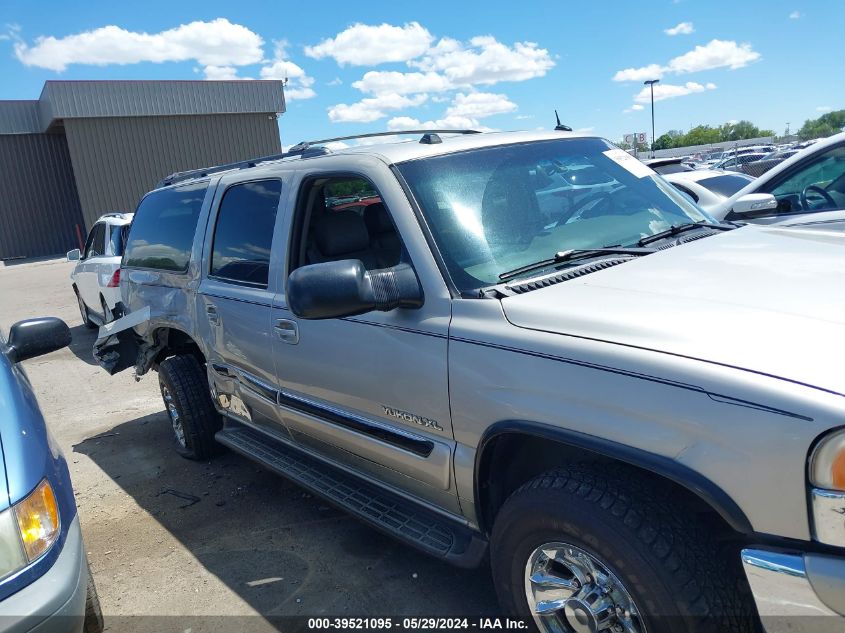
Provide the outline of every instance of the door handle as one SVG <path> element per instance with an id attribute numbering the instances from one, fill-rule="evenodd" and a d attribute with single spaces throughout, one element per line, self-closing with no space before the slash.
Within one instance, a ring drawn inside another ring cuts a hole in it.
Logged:
<path id="1" fill-rule="evenodd" d="M 219 315 L 215 306 L 209 304 L 206 308 L 207 316 L 210 323 L 214 325 L 219 325 L 220 320 L 219 319 Z"/>
<path id="2" fill-rule="evenodd" d="M 287 319 L 277 319 L 274 325 L 274 328 L 276 333 L 280 339 L 290 344 L 297 344 L 299 341 L 299 336 L 297 323 L 295 321 Z"/>

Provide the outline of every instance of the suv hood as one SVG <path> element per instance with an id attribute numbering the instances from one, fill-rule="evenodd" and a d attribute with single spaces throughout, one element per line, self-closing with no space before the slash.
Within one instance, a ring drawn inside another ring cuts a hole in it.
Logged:
<path id="1" fill-rule="evenodd" d="M 565 282 L 501 300 L 506 318 L 517 327 L 599 340 L 698 359 L 765 374 L 845 395 L 845 373 L 842 369 L 845 342 L 845 234 L 781 228 L 748 226 L 671 248 Z"/>

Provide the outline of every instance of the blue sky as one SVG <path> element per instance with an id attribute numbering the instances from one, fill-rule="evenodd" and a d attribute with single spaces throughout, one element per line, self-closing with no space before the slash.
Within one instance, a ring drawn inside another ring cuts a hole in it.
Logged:
<path id="1" fill-rule="evenodd" d="M 309 139 L 430 124 L 510 130 L 553 127 L 553 109 L 558 108 L 562 120 L 576 129 L 590 129 L 615 141 L 628 131 L 650 131 L 650 103 L 640 94 L 643 78 L 660 77 L 655 110 L 657 132 L 742 119 L 782 132 L 789 121 L 792 129 L 830 109 L 845 108 L 842 62 L 845 57 L 845 2 L 834 0 L 707 1 L 695 0 L 540 2 L 395 2 L 229 2 L 60 3 L 0 0 L 0 99 L 34 99 L 47 79 L 175 79 L 288 77 L 288 110 L 279 121 L 283 145 Z"/>

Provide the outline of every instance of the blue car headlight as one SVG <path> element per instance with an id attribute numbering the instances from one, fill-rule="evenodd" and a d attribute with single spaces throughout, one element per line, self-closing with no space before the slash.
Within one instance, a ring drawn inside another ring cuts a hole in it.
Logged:
<path id="1" fill-rule="evenodd" d="M 30 564 L 47 552 L 57 540 L 60 533 L 60 517 L 55 495 L 49 482 L 45 479 L 25 498 L 10 508 L 0 513 L 0 578 L 3 578 Z"/>

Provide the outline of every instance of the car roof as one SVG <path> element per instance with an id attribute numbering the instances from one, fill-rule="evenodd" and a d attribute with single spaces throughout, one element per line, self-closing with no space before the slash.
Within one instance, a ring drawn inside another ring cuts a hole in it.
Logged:
<path id="1" fill-rule="evenodd" d="M 375 156 L 390 165 L 417 159 L 450 154 L 480 148 L 552 140 L 584 138 L 602 138 L 594 134 L 554 130 L 556 131 L 520 131 L 464 133 L 457 131 L 452 136 L 447 132 L 439 132 L 440 142 L 427 143 L 421 142 L 420 135 L 412 136 L 407 140 L 371 143 L 366 141 L 360 145 L 341 147 L 334 143 L 323 144 L 316 142 L 307 146 L 310 151 L 293 155 L 280 155 L 235 163 L 229 168 L 205 168 L 185 173 L 185 177 L 175 174 L 167 178 L 155 189 L 160 189 L 207 179 L 212 176 L 222 176 L 248 169 L 260 170 L 247 172 L 251 175 L 271 173 L 282 167 L 286 169 L 297 169 L 307 162 L 333 161 L 340 156 Z"/>
<path id="2" fill-rule="evenodd" d="M 134 213 L 120 212 L 110 212 L 100 216 L 96 222 L 102 222 L 114 225 L 122 225 L 129 224 L 132 220 Z"/>

